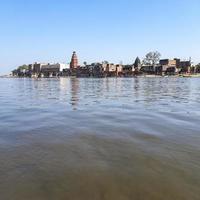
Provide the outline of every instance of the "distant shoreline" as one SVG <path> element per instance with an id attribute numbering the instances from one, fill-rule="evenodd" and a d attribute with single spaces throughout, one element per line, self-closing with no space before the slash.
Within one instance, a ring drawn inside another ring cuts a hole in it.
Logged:
<path id="1" fill-rule="evenodd" d="M 172 77 L 179 78 L 200 78 L 200 74 L 193 74 L 189 75 L 190 74 L 186 75 L 172 75 L 168 76 L 154 75 L 147 75 L 131 76 L 124 76 L 120 77 L 120 76 L 102 77 L 84 77 L 68 76 L 51 77 L 42 77 L 38 78 L 32 77 L 19 77 L 7 75 L 4 75 L 0 76 L 0 78 L 6 78 L 27 79 L 52 79 L 69 78 L 88 78 L 86 79 L 95 78 L 102 78 L 100 79 L 105 78 L 168 78 Z"/>

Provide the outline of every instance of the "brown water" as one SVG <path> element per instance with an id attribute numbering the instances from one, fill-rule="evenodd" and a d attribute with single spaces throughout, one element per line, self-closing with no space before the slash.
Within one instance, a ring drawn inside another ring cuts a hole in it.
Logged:
<path id="1" fill-rule="evenodd" d="M 99 79 L 43 79 L 39 80 L 29 79 L 0 79 L 0 200 L 119 200 L 200 200 L 200 79 L 171 78 L 145 78 L 125 79 L 121 78 Z"/>

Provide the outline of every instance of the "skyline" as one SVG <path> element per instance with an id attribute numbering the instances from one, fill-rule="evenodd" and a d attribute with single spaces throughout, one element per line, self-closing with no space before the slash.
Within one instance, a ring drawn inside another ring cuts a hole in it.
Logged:
<path id="1" fill-rule="evenodd" d="M 79 56 L 80 64 L 87 60 L 87 63 L 106 60 L 116 63 L 123 61 L 124 64 L 133 62 L 138 55 L 141 59 L 150 51 L 158 50 L 162 55 L 162 58 L 170 58 L 179 57 L 183 59 L 187 59 L 191 56 L 194 63 L 200 62 L 200 57 L 198 53 L 200 50 L 200 28 L 198 24 L 200 20 L 200 15 L 198 11 L 200 4 L 199 0 L 178 0 L 174 1 L 170 0 L 163 2 L 157 0 L 145 1 L 118 0 L 117 3 L 113 0 L 107 1 L 88 0 L 84 2 L 80 0 L 66 2 L 62 0 L 57 1 L 53 0 L 49 1 L 45 0 L 41 2 L 38 0 L 27 2 L 23 0 L 10 0 L 1 2 L 0 22 L 1 20 L 1 35 L 0 39 L 1 45 L 0 74 L 9 72 L 14 68 L 22 64 L 36 62 L 62 62 L 69 63 L 71 57 L 71 53 L 75 50 Z"/>

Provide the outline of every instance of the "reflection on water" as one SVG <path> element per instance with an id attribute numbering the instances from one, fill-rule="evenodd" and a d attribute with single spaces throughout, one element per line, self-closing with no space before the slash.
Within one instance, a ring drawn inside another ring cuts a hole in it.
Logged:
<path id="1" fill-rule="evenodd" d="M 178 200 L 199 199 L 200 195 L 200 125 L 199 121 L 200 113 L 200 79 L 173 78 L 136 78 L 82 79 L 71 78 L 51 79 L 0 79 L 0 200 L 49 200 L 76 199 L 91 200 L 110 199 L 129 200 L 135 199 L 142 200 L 169 200 L 174 199 Z"/>
<path id="2" fill-rule="evenodd" d="M 76 109 L 76 107 L 78 103 L 79 99 L 78 94 L 79 90 L 78 92 L 79 88 L 79 79 L 75 78 L 71 78 L 70 80 L 71 88 L 71 103 L 74 109 Z"/>

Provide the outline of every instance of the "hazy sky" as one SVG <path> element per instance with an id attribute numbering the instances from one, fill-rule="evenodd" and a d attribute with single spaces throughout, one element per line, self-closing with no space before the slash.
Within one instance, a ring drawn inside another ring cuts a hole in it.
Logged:
<path id="1" fill-rule="evenodd" d="M 200 62 L 200 0 L 0 0 L 0 73 L 5 73 L 18 66 L 25 63 L 42 62 L 69 62 L 71 57 L 72 51 L 76 50 L 81 63 L 85 61 L 90 62 L 106 60 L 113 62 L 133 63 L 136 56 L 143 58 L 148 51 L 157 50 L 161 52 L 163 58 L 170 58 L 179 57 L 183 59 L 187 59 L 191 56 L 194 62 Z"/>

